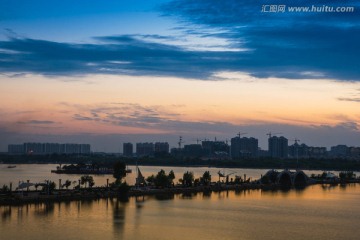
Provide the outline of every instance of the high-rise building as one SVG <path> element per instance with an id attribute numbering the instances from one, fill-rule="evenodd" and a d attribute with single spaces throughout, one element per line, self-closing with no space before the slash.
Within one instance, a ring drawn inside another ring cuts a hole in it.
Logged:
<path id="1" fill-rule="evenodd" d="M 90 144 L 80 144 L 80 153 L 83 154 L 90 154 L 91 152 L 91 148 Z"/>
<path id="2" fill-rule="evenodd" d="M 131 143 L 123 143 L 123 155 L 128 157 L 132 157 L 133 155 L 133 144 Z"/>
<path id="3" fill-rule="evenodd" d="M 252 158 L 258 156 L 258 139 L 252 138 L 254 137 L 249 138 L 245 137 L 239 138 L 241 137 L 235 137 L 231 139 L 231 157 L 234 158 L 244 158 L 248 157 Z"/>
<path id="4" fill-rule="evenodd" d="M 269 153 L 270 157 L 275 158 L 287 158 L 288 156 L 288 139 L 284 137 L 281 137 L 273 136 L 268 139 L 268 145 Z"/>
<path id="5" fill-rule="evenodd" d="M 347 157 L 349 154 L 349 147 L 348 147 L 345 145 L 339 145 L 335 146 L 332 146 L 330 151 L 330 155 L 333 157 Z"/>
<path id="6" fill-rule="evenodd" d="M 91 148 L 90 144 L 69 144 L 49 143 L 24 143 L 21 149 L 20 145 L 9 145 L 8 149 L 10 154 L 15 152 L 14 146 L 18 146 L 16 151 L 18 151 L 22 150 L 22 153 L 27 154 L 35 154 L 33 155 L 40 154 L 90 154 L 91 152 Z"/>
<path id="7" fill-rule="evenodd" d="M 56 143 L 44 143 L 43 146 L 44 154 L 60 153 L 60 144 Z"/>
<path id="8" fill-rule="evenodd" d="M 22 144 L 11 144 L 9 145 L 8 146 L 8 153 L 11 154 L 24 154 L 24 145 Z"/>
<path id="9" fill-rule="evenodd" d="M 24 143 L 24 152 L 27 154 L 44 154 L 44 150 L 43 145 L 42 143 Z"/>
<path id="10" fill-rule="evenodd" d="M 166 142 L 156 142 L 155 145 L 154 149 L 155 153 L 169 153 L 169 144 Z"/>
<path id="11" fill-rule="evenodd" d="M 204 153 L 205 156 L 211 156 L 221 154 L 229 154 L 229 148 L 228 144 L 223 141 L 212 141 L 206 140 L 208 141 L 202 141 L 202 146 Z"/>
<path id="12" fill-rule="evenodd" d="M 199 144 L 191 144 L 187 145 L 184 145 L 183 152 L 184 156 L 189 157 L 201 157 L 203 154 L 203 149 L 201 145 Z"/>
<path id="13" fill-rule="evenodd" d="M 327 151 L 326 147 L 308 147 L 308 156 L 311 158 L 323 158 L 327 156 Z"/>
<path id="14" fill-rule="evenodd" d="M 290 157 L 295 158 L 305 158 L 309 156 L 309 147 L 305 144 L 301 144 L 301 145 L 296 142 L 294 144 L 288 147 L 288 153 Z"/>
<path id="15" fill-rule="evenodd" d="M 360 147 L 350 147 L 349 150 L 349 155 L 351 158 L 360 159 Z"/>
<path id="16" fill-rule="evenodd" d="M 152 143 L 136 143 L 136 155 L 141 157 L 142 156 L 153 156 L 154 152 L 154 144 Z"/>

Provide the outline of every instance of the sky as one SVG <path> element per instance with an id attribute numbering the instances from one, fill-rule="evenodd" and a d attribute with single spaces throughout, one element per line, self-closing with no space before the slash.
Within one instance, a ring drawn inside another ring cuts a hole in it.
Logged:
<path id="1" fill-rule="evenodd" d="M 267 132 L 277 133 L 288 138 L 291 145 L 295 138 L 308 145 L 328 147 L 340 144 L 360 147 L 360 5 L 359 1 L 321 0 L 274 0 L 270 2 L 266 0 L 197 0 L 130 0 L 105 1 L 85 0 L 72 1 L 24 0 L 0 0 L 0 151 L 7 152 L 7 145 L 28 142 L 90 143 L 93 151 L 122 152 L 123 142 L 168 141 L 172 147 L 176 147 L 179 136 L 183 136 L 184 144 L 192 144 L 205 139 L 229 140 L 240 132 L 247 137 L 257 137 L 261 149 L 267 149 Z M 319 9 L 315 11 L 304 10 L 293 12 L 292 7 Z"/>

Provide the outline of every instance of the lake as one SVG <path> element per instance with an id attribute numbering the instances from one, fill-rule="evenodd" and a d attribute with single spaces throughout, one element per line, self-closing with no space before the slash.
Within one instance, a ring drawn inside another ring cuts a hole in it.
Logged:
<path id="1" fill-rule="evenodd" d="M 30 204 L 22 206 L 0 206 L 1 219 L 0 230 L 0 239 L 22 239 L 26 240 L 45 239 L 59 240 L 64 239 L 189 239 L 306 239 L 360 239 L 359 225 L 360 221 L 360 184 L 349 184 L 344 186 L 317 185 L 309 186 L 303 190 L 275 191 L 250 190 L 237 192 L 231 191 L 205 195 L 201 193 L 193 195 L 151 196 L 131 198 L 126 203 L 120 202 L 115 199 L 88 201 L 78 201 L 44 204 Z M 59 176 L 46 172 L 56 165 L 19 165 L 14 169 L 1 169 L 1 183 L 29 179 L 33 182 L 46 179 L 57 180 Z M 246 173 L 248 177 L 258 178 L 266 170 L 224 169 L 219 170 L 227 172 L 238 171 L 240 176 Z M 209 168 L 191 168 L 197 176 L 209 169 L 217 181 L 216 172 L 220 169 Z M 166 172 L 173 168 L 178 180 L 188 168 L 162 167 Z M 161 167 L 142 167 L 143 175 L 157 172 Z M 95 180 L 100 185 L 105 183 L 107 178 L 112 178 L 108 176 L 97 176 Z M 61 175 L 62 179 L 80 176 Z M 127 181 L 133 181 L 128 176 Z"/>

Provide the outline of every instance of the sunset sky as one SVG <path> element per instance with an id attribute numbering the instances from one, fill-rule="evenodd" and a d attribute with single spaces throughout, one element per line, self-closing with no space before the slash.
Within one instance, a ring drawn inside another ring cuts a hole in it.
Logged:
<path id="1" fill-rule="evenodd" d="M 206 0 L 193 1 L 187 0 L 146 0 L 103 1 L 87 0 L 75 1 L 65 0 L 59 1 L 37 0 L 28 1 L 0 0 L 0 151 L 7 151 L 7 145 L 26 142 L 58 142 L 91 143 L 93 151 L 120 152 L 123 142 L 168 141 L 171 146 L 176 146 L 177 139 L 181 134 L 186 144 L 196 143 L 196 139 L 230 139 L 240 132 L 259 139 L 260 148 L 267 149 L 267 132 L 280 132 L 292 143 L 295 138 L 308 145 L 328 147 L 339 144 L 360 147 L 360 3 L 354 0 L 340 1 L 287 1 L 273 0 L 271 4 L 291 6 L 354 6 L 355 12 L 261 12 L 263 5 L 270 3 L 265 0 L 254 1 Z"/>

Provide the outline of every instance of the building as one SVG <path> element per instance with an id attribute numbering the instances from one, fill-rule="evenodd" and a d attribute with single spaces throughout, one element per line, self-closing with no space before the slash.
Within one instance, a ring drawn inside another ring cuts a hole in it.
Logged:
<path id="1" fill-rule="evenodd" d="M 22 144 L 11 144 L 9 145 L 8 146 L 8 153 L 11 154 L 24 154 L 24 145 Z"/>
<path id="2" fill-rule="evenodd" d="M 8 152 L 11 154 L 15 154 L 16 151 L 18 155 L 21 150 L 23 154 L 31 154 L 35 155 L 46 154 L 90 154 L 91 152 L 91 148 L 90 144 L 72 144 L 66 143 L 68 144 L 50 143 L 25 143 L 21 145 L 13 145 L 11 143 L 8 147 Z"/>
<path id="3" fill-rule="evenodd" d="M 202 147 L 204 156 L 209 157 L 215 156 L 220 154 L 223 155 L 228 155 L 229 153 L 229 145 L 223 141 L 210 141 L 206 140 L 208 141 L 202 141 Z"/>
<path id="4" fill-rule="evenodd" d="M 147 156 L 153 156 L 154 152 L 154 144 L 152 143 L 136 143 L 136 154 L 138 157 Z"/>
<path id="5" fill-rule="evenodd" d="M 168 154 L 169 152 L 169 144 L 166 142 L 156 142 L 154 146 L 154 152 L 160 154 L 158 153 L 163 154 Z"/>
<path id="6" fill-rule="evenodd" d="M 258 148 L 259 150 L 258 143 L 258 139 L 252 138 L 254 137 L 249 138 L 245 137 L 239 138 L 241 137 L 235 137 L 231 139 L 231 156 L 233 159 L 236 158 L 254 158 L 258 156 Z"/>
<path id="7" fill-rule="evenodd" d="M 60 144 L 56 143 L 45 143 L 43 144 L 43 148 L 44 154 L 60 153 Z"/>
<path id="8" fill-rule="evenodd" d="M 281 137 L 273 136 L 268 139 L 268 146 L 269 156 L 273 158 L 287 158 L 288 156 L 288 139 L 282 136 Z"/>
<path id="9" fill-rule="evenodd" d="M 123 155 L 127 157 L 132 157 L 133 155 L 133 144 L 131 143 L 123 143 Z"/>
<path id="10" fill-rule="evenodd" d="M 327 156 L 327 151 L 326 147 L 308 147 L 308 154 L 309 158 L 323 158 Z"/>
<path id="11" fill-rule="evenodd" d="M 39 143 L 24 143 L 24 152 L 27 154 L 35 154 L 33 155 L 41 154 L 45 154 L 44 148 L 43 145 L 45 144 Z"/>
<path id="12" fill-rule="evenodd" d="M 83 154 L 90 154 L 91 152 L 91 148 L 90 144 L 80 144 L 80 153 Z"/>
<path id="13" fill-rule="evenodd" d="M 203 150 L 202 145 L 198 144 L 191 144 L 187 145 L 184 145 L 183 151 L 183 155 L 187 157 L 201 157 L 203 154 Z"/>
<path id="14" fill-rule="evenodd" d="M 331 147 L 330 154 L 331 157 L 335 157 L 344 158 L 349 156 L 349 148 L 345 145 L 339 145 Z"/>
<path id="15" fill-rule="evenodd" d="M 296 158 L 305 158 L 309 157 L 309 147 L 305 144 L 301 144 L 301 145 L 297 143 L 297 140 L 294 144 L 288 147 L 288 151 L 289 157 Z"/>
<path id="16" fill-rule="evenodd" d="M 356 159 L 360 159 L 360 147 L 350 147 L 349 150 L 349 157 Z"/>

